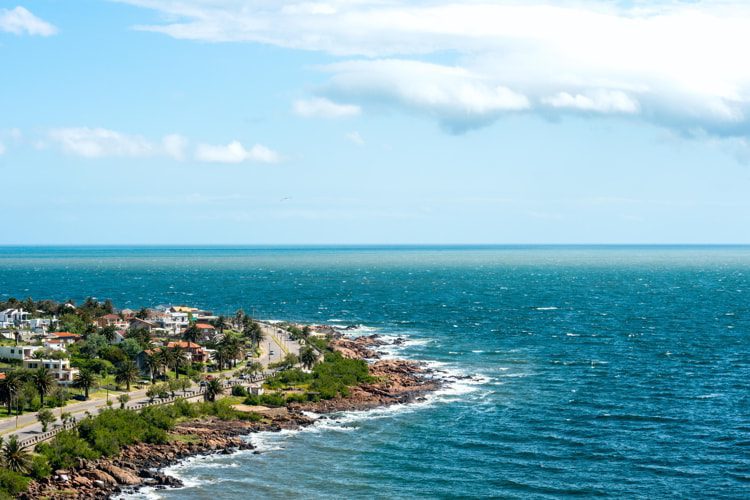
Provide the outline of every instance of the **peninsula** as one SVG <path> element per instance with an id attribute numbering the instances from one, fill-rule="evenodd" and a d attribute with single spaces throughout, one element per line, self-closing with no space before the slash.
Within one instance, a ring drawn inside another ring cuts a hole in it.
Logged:
<path id="1" fill-rule="evenodd" d="M 165 487 L 181 486 L 179 481 L 164 474 L 160 469 L 191 456 L 253 448 L 243 436 L 254 432 L 291 429 L 316 423 L 312 415 L 414 402 L 440 385 L 429 369 L 413 361 L 380 359 L 379 347 L 386 343 L 380 336 L 349 336 L 348 328 L 255 320 L 240 309 L 230 316 L 215 315 L 210 311 L 182 305 L 163 305 L 137 310 L 116 310 L 111 303 L 88 299 L 81 304 L 11 299 L 0 305 L 0 390 L 2 447 L 0 477 L 0 498 L 105 498 L 144 486 Z"/>

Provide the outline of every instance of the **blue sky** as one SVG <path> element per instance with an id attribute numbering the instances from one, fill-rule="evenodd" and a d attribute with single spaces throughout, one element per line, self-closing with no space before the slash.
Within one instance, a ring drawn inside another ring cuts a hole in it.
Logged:
<path id="1" fill-rule="evenodd" d="M 737 2 L 644 3 L 602 2 L 305 2 L 217 0 L 143 0 L 62 2 L 49 0 L 0 3 L 0 171 L 4 188 L 0 203 L 5 215 L 0 244 L 256 244 L 525 243 L 750 243 L 750 176 L 749 155 L 750 74 L 742 52 L 750 43 L 750 9 Z"/>

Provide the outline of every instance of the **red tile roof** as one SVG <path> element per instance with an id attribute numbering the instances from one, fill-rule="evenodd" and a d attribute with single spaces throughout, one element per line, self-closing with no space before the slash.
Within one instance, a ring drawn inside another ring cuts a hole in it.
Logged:
<path id="1" fill-rule="evenodd" d="M 176 347 L 192 349 L 199 349 L 202 347 L 201 346 L 195 343 L 190 342 L 186 341 L 179 341 L 177 342 L 169 342 L 167 345 L 168 348 L 176 348 Z"/>
<path id="2" fill-rule="evenodd" d="M 195 326 L 200 329 L 214 329 L 216 328 L 212 325 L 205 323 L 196 323 L 196 325 Z"/>
<path id="3" fill-rule="evenodd" d="M 51 335 L 62 338 L 80 338 L 80 335 L 69 332 L 51 332 Z"/>

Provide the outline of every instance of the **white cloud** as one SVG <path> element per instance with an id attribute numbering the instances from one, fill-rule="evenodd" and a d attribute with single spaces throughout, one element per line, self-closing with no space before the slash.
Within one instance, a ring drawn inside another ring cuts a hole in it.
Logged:
<path id="1" fill-rule="evenodd" d="M 633 114 L 639 112 L 640 106 L 637 100 L 620 91 L 599 91 L 589 95 L 584 95 L 580 94 L 572 95 L 566 92 L 561 92 L 554 96 L 542 99 L 542 102 L 549 105 L 554 108 L 565 108 L 604 113 L 616 113 Z"/>
<path id="2" fill-rule="evenodd" d="M 248 150 L 239 141 L 235 140 L 226 145 L 219 145 L 199 144 L 196 149 L 195 156 L 197 160 L 206 162 L 217 163 L 239 163 L 247 161 L 251 161 L 265 163 L 276 163 L 280 161 L 280 155 L 274 151 L 258 143 Z"/>
<path id="3" fill-rule="evenodd" d="M 74 127 L 52 129 L 49 133 L 49 138 L 61 148 L 64 152 L 86 158 L 121 157 L 137 157 L 166 156 L 176 160 L 181 160 L 185 159 L 188 140 L 179 134 L 168 134 L 161 139 L 161 143 L 152 141 L 140 135 L 128 134 L 104 128 Z M 44 149 L 47 144 L 43 141 L 37 141 L 37 149 Z"/>
<path id="4" fill-rule="evenodd" d="M 153 144 L 142 137 L 137 135 L 129 135 L 102 128 L 74 127 L 54 129 L 50 133 L 50 138 L 59 144 L 65 152 L 88 158 L 97 158 L 109 156 L 117 156 L 138 157 L 151 155 L 155 152 Z"/>
<path id="5" fill-rule="evenodd" d="M 178 134 L 169 134 L 162 139 L 162 145 L 163 149 L 167 155 L 174 159 L 181 161 L 185 159 L 185 152 L 189 142 L 186 138 Z"/>
<path id="6" fill-rule="evenodd" d="M 365 142 L 360 133 L 356 131 L 352 131 L 352 132 L 347 133 L 345 137 L 351 142 L 358 146 L 364 146 Z"/>
<path id="7" fill-rule="evenodd" d="M 329 85 L 329 91 L 338 95 L 405 107 L 423 113 L 434 115 L 448 128 L 459 130 L 482 124 L 504 113 L 528 109 L 531 103 L 527 97 L 460 67 L 454 67 L 414 61 L 389 59 L 352 61 L 328 65 L 322 69 L 334 74 Z"/>
<path id="8" fill-rule="evenodd" d="M 293 1 L 241 0 L 120 0 L 164 13 L 165 23 L 138 27 L 184 39 L 216 41 L 248 41 L 365 59 L 345 62 L 326 68 L 332 72 L 330 84 L 319 93 L 328 98 L 345 98 L 353 105 L 396 105 L 433 116 L 454 131 L 486 124 L 510 111 L 524 110 L 543 114 L 627 114 L 686 134 L 702 131 L 718 136 L 746 136 L 750 126 L 750 65 L 744 63 L 750 40 L 750 3 L 737 0 L 682 2 L 596 2 L 589 0 L 518 2 L 491 2 L 487 0 L 438 0 L 406 2 L 375 0 L 308 2 Z M 418 60 L 435 53 L 443 63 L 428 65 Z M 418 79 L 411 81 L 394 70 L 399 66 Z"/>
<path id="9" fill-rule="evenodd" d="M 0 156 L 6 153 L 6 148 L 4 144 L 0 142 Z"/>
<path id="10" fill-rule="evenodd" d="M 294 102 L 293 108 L 296 114 L 306 117 L 338 118 L 355 116 L 360 114 L 361 110 L 359 106 L 347 104 L 339 104 L 324 98 L 314 98 L 305 100 L 298 100 Z"/>
<path id="11" fill-rule="evenodd" d="M 0 9 L 0 31 L 8 32 L 18 35 L 26 34 L 31 35 L 50 36 L 57 33 L 57 28 L 51 24 L 37 17 L 29 11 L 21 6 L 18 6 L 13 9 Z"/>

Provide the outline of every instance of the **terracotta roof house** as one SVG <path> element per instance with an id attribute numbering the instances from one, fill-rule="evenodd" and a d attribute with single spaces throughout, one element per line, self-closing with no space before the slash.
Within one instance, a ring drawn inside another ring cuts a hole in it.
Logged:
<path id="1" fill-rule="evenodd" d="M 64 345 L 68 345 L 76 342 L 81 339 L 80 335 L 69 332 L 51 332 L 47 335 L 47 339 L 54 340 L 61 340 Z"/>
<path id="2" fill-rule="evenodd" d="M 191 361 L 196 362 L 205 363 L 208 359 L 208 353 L 199 345 L 195 343 L 186 341 L 179 341 L 175 342 L 170 342 L 167 344 L 167 348 L 172 349 L 180 348 L 185 350 L 189 356 Z"/>

